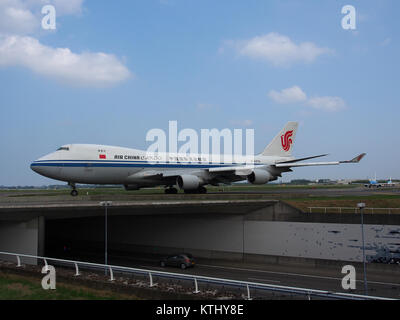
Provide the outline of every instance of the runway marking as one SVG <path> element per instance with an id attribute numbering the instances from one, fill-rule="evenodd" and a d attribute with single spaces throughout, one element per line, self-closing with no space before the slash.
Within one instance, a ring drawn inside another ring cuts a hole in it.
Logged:
<path id="1" fill-rule="evenodd" d="M 343 279 L 341 278 L 330 277 L 324 276 L 309 275 L 293 273 L 288 273 L 271 271 L 252 269 L 238 268 L 234 267 L 218 266 L 198 264 L 198 266 L 201 266 L 213 268 L 228 269 L 242 271 L 246 271 L 263 273 L 276 274 L 288 276 L 295 276 L 322 279 L 333 280 L 337 280 L 341 281 Z M 400 287 L 400 283 L 391 283 L 372 281 L 366 281 L 371 284 L 385 285 L 398 286 Z M 356 282 L 363 282 L 363 280 L 356 280 Z"/>

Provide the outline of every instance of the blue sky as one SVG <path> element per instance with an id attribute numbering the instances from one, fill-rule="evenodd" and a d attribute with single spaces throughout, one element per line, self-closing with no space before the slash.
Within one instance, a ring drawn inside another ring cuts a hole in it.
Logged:
<path id="1" fill-rule="evenodd" d="M 204 1 L 172 0 L 123 1 L 65 0 L 1 0 L 0 5 L 0 95 L 0 185 L 41 185 L 55 182 L 33 173 L 28 166 L 32 161 L 66 143 L 94 143 L 146 149 L 150 144 L 145 139 L 147 131 L 154 128 L 167 129 L 169 120 L 177 120 L 179 129 L 223 128 L 255 128 L 255 151 L 261 151 L 287 121 L 300 121 L 293 154 L 299 157 L 325 153 L 331 154 L 325 160 L 346 160 L 364 151 L 368 155 L 359 165 L 307 168 L 300 168 L 284 176 L 284 180 L 299 178 L 368 178 L 377 173 L 377 179 L 398 178 L 399 140 L 397 129 L 400 116 L 398 97 L 399 87 L 399 21 L 400 3 L 394 0 L 364 1 Z M 55 31 L 41 29 L 41 7 L 48 2 L 56 8 L 57 27 Z M 356 10 L 356 30 L 344 30 L 341 25 L 343 5 L 353 5 Z M 24 13 L 10 17 L 10 12 Z"/>

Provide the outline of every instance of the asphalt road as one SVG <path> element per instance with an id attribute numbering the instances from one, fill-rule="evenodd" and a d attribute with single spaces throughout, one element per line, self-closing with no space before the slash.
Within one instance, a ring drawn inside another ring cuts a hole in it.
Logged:
<path id="1" fill-rule="evenodd" d="M 137 254 L 134 256 L 123 256 L 110 253 L 108 260 L 109 264 L 145 269 L 220 278 L 247 281 L 274 285 L 295 287 L 349 293 L 341 287 L 342 279 L 345 275 L 341 273 L 341 267 L 333 266 L 332 267 L 326 266 L 322 268 L 311 268 L 302 266 L 288 265 L 264 264 L 252 264 L 240 262 L 218 260 L 196 259 L 196 267 L 183 270 L 173 267 L 160 267 L 159 262 L 161 257 L 141 254 Z M 400 264 L 399 267 L 399 274 L 392 274 L 373 271 L 367 271 L 368 295 L 400 299 Z M 75 253 L 73 257 L 62 255 L 57 256 L 61 258 L 101 263 L 104 264 L 104 253 L 96 252 L 87 252 L 83 253 Z M 361 294 L 365 294 L 362 268 L 356 265 L 356 289 L 350 293 Z"/>

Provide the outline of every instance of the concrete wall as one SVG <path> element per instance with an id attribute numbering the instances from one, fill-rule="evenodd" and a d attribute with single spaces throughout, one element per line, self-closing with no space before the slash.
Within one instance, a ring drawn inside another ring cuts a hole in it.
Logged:
<path id="1" fill-rule="evenodd" d="M 176 251 L 188 251 L 199 257 L 234 259 L 241 259 L 245 256 L 252 256 L 259 255 L 354 261 L 362 261 L 361 230 L 360 225 L 352 224 L 335 224 L 246 220 L 242 216 L 232 215 L 215 216 L 211 215 L 191 216 L 170 216 L 147 217 L 141 216 L 118 216 L 109 218 L 109 247 L 117 250 L 126 251 L 141 251 L 153 253 L 172 253 Z M 72 240 L 76 243 L 81 242 L 90 245 L 96 242 L 101 248 L 104 240 L 104 219 L 93 218 L 85 220 L 77 219 L 53 222 L 51 228 L 56 234 L 53 236 Z M 365 225 L 365 233 L 366 255 L 374 256 L 384 251 L 395 253 L 400 247 L 400 226 Z"/>
<path id="2" fill-rule="evenodd" d="M 112 235 L 112 241 L 116 243 L 131 243 L 156 247 L 168 247 L 187 248 L 203 250 L 225 251 L 232 252 L 242 252 L 243 248 L 243 243 L 242 239 L 243 229 L 242 217 L 234 216 L 226 216 L 222 218 L 214 218 L 210 217 L 206 218 L 196 217 L 187 218 L 177 217 L 159 217 L 156 219 L 142 218 L 134 220 L 134 225 L 128 223 L 122 219 L 116 220 L 112 226 L 118 230 L 118 233 Z"/>
<path id="3" fill-rule="evenodd" d="M 235 253 L 239 253 L 241 258 L 243 250 L 243 220 L 241 216 L 233 215 L 226 215 L 218 217 L 210 215 L 206 217 L 177 215 L 173 216 L 114 216 L 108 218 L 108 244 L 110 249 L 135 252 L 167 253 L 190 250 L 195 255 L 209 257 L 214 252 L 220 255 L 226 253 L 226 258 L 231 257 L 233 253 L 237 259 Z M 89 251 L 95 248 L 102 249 L 104 245 L 104 218 L 88 218 L 84 219 L 77 219 L 48 221 L 46 239 L 48 248 L 55 249 L 52 243 L 57 243 L 58 249 L 64 244 L 74 247 L 79 246 L 79 250 L 85 251 L 85 246 Z"/>
<path id="4" fill-rule="evenodd" d="M 115 208 L 108 220 L 109 231 L 108 235 L 109 249 L 131 252 L 138 251 L 163 254 L 184 251 L 190 252 L 199 257 L 233 259 L 243 259 L 248 256 L 255 259 L 275 256 L 286 257 L 354 261 L 362 261 L 361 230 L 359 223 L 359 215 L 325 215 L 304 213 L 282 202 L 275 201 L 261 208 L 249 208 L 245 206 L 238 211 L 225 206 L 216 212 L 208 207 L 200 212 L 190 208 L 182 207 L 165 209 L 161 206 L 152 208 L 150 213 L 140 208 L 126 209 L 122 216 Z M 72 244 L 82 252 L 87 248 L 104 249 L 104 216 L 74 218 L 50 220 L 51 214 L 46 223 L 46 240 L 44 217 L 38 217 L 26 222 L 0 221 L 0 251 L 23 253 L 35 255 L 45 255 L 44 243 L 49 251 L 65 250 L 64 246 Z M 385 255 L 391 257 L 400 257 L 400 225 L 391 225 L 397 220 L 387 217 L 388 224 L 382 225 L 369 223 L 365 225 L 366 253 L 369 256 Z M 202 204 L 194 207 L 203 208 Z M 69 217 L 67 209 L 65 216 Z M 128 211 L 133 210 L 132 215 Z"/>
<path id="5" fill-rule="evenodd" d="M 38 217 L 26 222 L 14 222 L 0 221 L 0 251 L 33 255 L 44 255 L 44 231 L 45 223 L 43 217 Z M 36 264 L 36 259 L 21 258 L 22 262 L 33 264 Z M 17 258 L 2 256 L 1 259 L 12 261 L 16 261 Z"/>
<path id="6" fill-rule="evenodd" d="M 334 260 L 357 261 L 362 261 L 362 242 L 361 229 L 360 225 L 352 224 L 297 223 L 289 222 L 253 221 L 247 221 L 245 225 L 245 252 L 252 254 L 285 256 L 311 258 Z M 400 226 L 368 225 L 364 225 L 366 256 L 375 256 L 385 253 L 395 255 L 397 250 L 400 254 Z"/>

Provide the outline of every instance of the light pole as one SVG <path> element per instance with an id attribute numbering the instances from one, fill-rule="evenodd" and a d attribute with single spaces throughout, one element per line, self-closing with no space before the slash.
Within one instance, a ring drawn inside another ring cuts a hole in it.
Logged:
<path id="1" fill-rule="evenodd" d="M 366 266 L 365 251 L 364 232 L 363 214 L 363 210 L 365 207 L 366 206 L 365 203 L 358 203 L 357 206 L 359 208 L 361 216 L 361 221 L 362 239 L 362 244 L 363 258 L 363 262 L 364 280 L 364 285 L 365 295 L 368 295 L 367 277 L 366 274 Z"/>
<path id="2" fill-rule="evenodd" d="M 108 248 L 108 215 L 107 208 L 111 206 L 112 205 L 112 201 L 103 201 L 99 204 L 105 208 L 105 265 L 108 265 L 108 252 L 107 254 Z M 107 267 L 105 270 L 105 274 L 107 275 Z"/>

